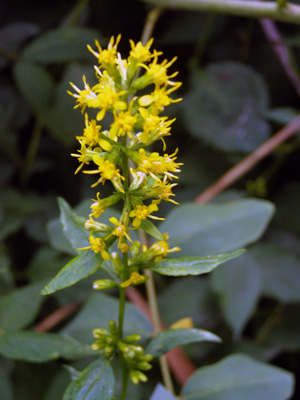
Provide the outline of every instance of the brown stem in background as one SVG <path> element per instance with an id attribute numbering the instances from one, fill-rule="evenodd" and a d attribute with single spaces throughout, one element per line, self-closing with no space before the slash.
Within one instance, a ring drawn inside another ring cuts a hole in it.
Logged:
<path id="1" fill-rule="evenodd" d="M 33 330 L 37 332 L 47 332 L 54 328 L 56 326 L 61 322 L 65 320 L 67 317 L 71 315 L 75 312 L 81 307 L 82 303 L 81 302 L 77 302 L 75 303 L 71 303 L 67 304 L 60 308 L 56 310 L 40 322 L 35 325 L 32 329 Z"/>
<path id="2" fill-rule="evenodd" d="M 300 130 L 300 116 L 298 116 L 255 150 L 241 161 L 234 166 L 212 185 L 205 190 L 195 199 L 195 203 L 203 204 L 208 202 L 230 186 L 252 169 L 257 163 L 267 156 L 280 144 L 284 142 L 297 132 Z"/>
<path id="3" fill-rule="evenodd" d="M 300 79 L 293 67 L 290 52 L 283 42 L 280 32 L 277 27 L 274 21 L 267 19 L 260 19 L 259 22 L 265 34 L 271 45 L 273 50 L 284 70 L 287 76 L 296 90 L 297 93 L 300 97 Z"/>

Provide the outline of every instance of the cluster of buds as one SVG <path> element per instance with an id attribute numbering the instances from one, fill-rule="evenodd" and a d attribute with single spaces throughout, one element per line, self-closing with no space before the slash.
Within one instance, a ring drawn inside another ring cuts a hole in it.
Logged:
<path id="1" fill-rule="evenodd" d="M 146 371 L 152 368 L 151 364 L 149 363 L 154 357 L 150 354 L 144 354 L 144 350 L 141 346 L 136 344 L 141 340 L 141 336 L 138 334 L 134 334 L 121 339 L 119 336 L 117 326 L 115 321 L 111 320 L 108 322 L 109 330 L 103 329 L 94 329 L 93 334 L 95 341 L 92 345 L 91 348 L 96 351 L 100 350 L 104 350 L 104 353 L 107 358 L 111 358 L 118 352 L 122 354 L 128 368 L 130 377 L 133 383 L 136 384 L 140 381 L 144 382 L 147 381 L 147 377 L 142 371 Z"/>

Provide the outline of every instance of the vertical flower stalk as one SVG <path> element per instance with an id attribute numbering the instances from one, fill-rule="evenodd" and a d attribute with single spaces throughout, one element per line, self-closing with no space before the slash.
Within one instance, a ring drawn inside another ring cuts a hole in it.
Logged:
<path id="1" fill-rule="evenodd" d="M 79 107 L 84 114 L 85 127 L 82 135 L 77 137 L 80 147 L 77 154 L 71 154 L 78 159 L 79 165 L 75 173 L 81 170 L 86 174 L 95 175 L 94 187 L 110 182 L 114 188 L 112 194 L 104 199 L 98 191 L 92 202 L 90 215 L 84 226 L 89 232 L 89 245 L 79 250 L 86 251 L 90 249 L 101 256 L 101 261 L 108 264 L 114 278 L 94 281 L 94 289 L 98 290 L 119 287 L 119 315 L 118 322 L 111 320 L 108 329 L 95 329 L 93 333 L 95 341 L 91 348 L 96 351 L 103 351 L 107 359 L 119 354 L 123 373 L 123 384 L 121 400 L 125 400 L 128 376 L 134 384 L 148 380 L 144 372 L 151 368 L 151 355 L 145 354 L 143 349 L 138 343 L 142 337 L 136 334 L 124 336 L 124 317 L 126 288 L 144 283 L 148 277 L 140 273 L 139 266 L 166 258 L 170 252 L 180 251 L 177 247 L 169 248 L 167 233 L 161 233 L 150 220 L 162 220 L 157 215 L 161 201 L 167 201 L 177 204 L 172 191 L 176 183 L 181 164 L 177 162 L 177 150 L 171 154 L 166 153 L 166 145 L 165 138 L 171 134 L 171 126 L 174 121 L 160 115 L 170 103 L 181 101 L 170 96 L 182 84 L 173 80 L 178 73 L 168 73 L 176 59 L 159 61 L 163 53 L 151 49 L 153 38 L 145 44 L 130 42 L 130 54 L 125 60 L 117 50 L 121 35 L 111 38 L 107 48 L 103 49 L 97 40 L 95 44 L 96 48 L 88 47 L 97 60 L 95 71 L 98 83 L 91 87 L 84 76 L 82 90 L 71 82 L 74 92 L 69 92 L 76 100 L 75 108 Z M 109 218 L 110 225 L 103 224 L 99 219 L 104 211 L 119 202 L 123 202 L 123 208 L 119 219 L 113 217 Z M 134 231 L 141 229 L 157 240 L 148 247 L 134 239 Z M 162 141 L 163 154 L 149 151 L 149 147 L 158 140 Z M 101 124 L 104 118 L 112 121 L 108 130 L 103 129 Z M 117 249 L 111 247 L 116 241 Z M 129 159 L 133 167 L 129 168 L 128 163 Z M 143 71 L 138 78 L 138 71 Z M 90 114 L 96 115 L 93 119 Z"/>

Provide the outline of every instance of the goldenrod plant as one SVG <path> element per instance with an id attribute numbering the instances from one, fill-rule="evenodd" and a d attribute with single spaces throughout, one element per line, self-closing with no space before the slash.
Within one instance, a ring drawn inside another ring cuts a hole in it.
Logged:
<path id="1" fill-rule="evenodd" d="M 83 75 L 83 89 L 72 83 L 73 92 L 68 93 L 76 99 L 75 108 L 80 108 L 84 115 L 85 127 L 82 135 L 76 137 L 81 148 L 72 156 L 78 158 L 79 166 L 75 173 L 81 172 L 95 176 L 95 181 L 91 186 L 99 188 L 107 182 L 112 183 L 113 193 L 104 199 L 98 190 L 90 206 L 91 211 L 83 226 L 88 235 L 88 244 L 75 240 L 79 256 L 73 260 L 44 288 L 43 295 L 70 285 L 69 278 L 80 267 L 76 282 L 102 267 L 110 274 L 110 278 L 95 280 L 93 286 L 95 290 L 117 288 L 119 292 L 119 307 L 118 320 L 109 320 L 107 329 L 95 327 L 93 331 L 94 341 L 90 348 L 101 358 L 85 369 L 65 392 L 64 399 L 77 399 L 82 390 L 87 390 L 91 376 L 100 368 L 99 378 L 104 385 L 96 396 L 100 399 L 115 399 L 113 379 L 105 379 L 113 373 L 109 364 L 114 357 L 118 357 L 123 374 L 120 400 L 126 400 L 128 378 L 135 384 L 147 381 L 146 371 L 152 368 L 152 360 L 178 344 L 205 340 L 210 341 L 220 341 L 217 336 L 204 330 L 191 328 L 166 331 L 152 339 L 146 349 L 140 344 L 142 337 L 137 331 L 125 336 L 124 328 L 126 288 L 146 283 L 148 276 L 143 273 L 145 269 L 172 276 L 197 275 L 210 272 L 220 264 L 242 254 L 243 250 L 211 257 L 167 258 L 170 253 L 179 252 L 179 247 L 169 245 L 167 232 L 161 233 L 149 219 L 162 220 L 156 214 L 162 201 L 175 203 L 173 189 L 177 184 L 181 163 L 177 161 L 177 149 L 171 154 L 166 153 L 166 137 L 171 134 L 171 126 L 175 120 L 161 114 L 169 104 L 181 101 L 170 96 L 182 83 L 174 81 L 178 72 L 169 72 L 169 68 L 175 63 L 176 57 L 169 61 L 162 58 L 162 52 L 152 49 L 153 38 L 145 44 L 130 42 L 131 49 L 128 58 L 123 59 L 117 48 L 121 39 L 120 35 L 110 39 L 107 49 L 103 49 L 96 40 L 96 49 L 87 46 L 97 60 L 94 70 L 99 83 L 91 87 Z M 101 215 L 117 203 L 123 204 L 120 218 L 110 217 L 109 224 L 101 222 Z M 135 239 L 137 230 L 142 230 L 153 238 L 152 243 L 148 244 Z M 101 122 L 109 114 L 111 122 L 109 130 L 102 130 Z M 151 146 L 158 141 L 162 142 L 163 154 L 151 150 Z M 67 236 L 77 236 L 74 226 L 65 225 Z M 60 198 L 61 213 L 65 213 L 69 206 Z M 90 117 L 89 112 L 96 109 L 96 118 Z M 95 269 L 86 268 L 88 263 L 93 263 Z M 166 343 L 158 350 L 158 341 Z"/>

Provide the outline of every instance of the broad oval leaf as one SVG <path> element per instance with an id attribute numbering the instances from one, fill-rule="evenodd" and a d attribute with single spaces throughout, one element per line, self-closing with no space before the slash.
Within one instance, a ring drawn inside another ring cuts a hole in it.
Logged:
<path id="1" fill-rule="evenodd" d="M 31 323 L 35 318 L 44 299 L 40 296 L 41 284 L 39 281 L 39 283 L 31 284 L 18 289 L 13 290 L 6 294 L 0 297 L 0 331 L 7 333 L 12 332 L 25 327 Z"/>
<path id="2" fill-rule="evenodd" d="M 228 252 L 244 246 L 254 242 L 261 237 L 274 213 L 274 205 L 268 201 L 249 199 L 224 203 L 200 205 L 191 203 L 187 203 L 177 207 L 170 212 L 165 220 L 159 227 L 162 232 L 168 232 L 170 239 L 170 246 L 180 246 L 182 256 L 189 256 L 190 254 L 204 256 L 208 254 L 218 254 Z"/>
<path id="3" fill-rule="evenodd" d="M 106 357 L 102 357 L 92 363 L 80 373 L 76 380 L 72 381 L 65 392 L 62 400 L 111 400 L 114 393 L 114 375 L 109 361 Z"/>
<path id="4" fill-rule="evenodd" d="M 184 345 L 190 343 L 205 341 L 221 342 L 221 339 L 216 335 L 208 331 L 194 328 L 192 329 L 172 329 L 158 333 L 158 334 L 155 338 L 151 340 L 145 351 L 151 354 L 155 357 L 159 357 L 164 354 L 171 350 L 175 347 L 180 345 Z"/>
<path id="5" fill-rule="evenodd" d="M 195 69 L 191 71 L 190 89 L 186 95 L 185 100 L 182 104 L 186 124 L 192 135 L 208 142 L 213 146 L 226 151 L 250 152 L 269 138 L 270 127 L 267 121 L 262 117 L 262 112 L 268 108 L 268 95 L 267 88 L 263 79 L 258 73 L 246 65 L 230 62 L 210 64 L 204 71 Z"/>
<path id="6" fill-rule="evenodd" d="M 178 398 L 176 397 L 162 385 L 160 384 L 158 384 L 155 389 L 150 399 L 151 400 L 177 400 Z"/>
<path id="7" fill-rule="evenodd" d="M 31 61 L 45 63 L 55 63 L 83 59 L 90 59 L 91 57 L 87 49 L 87 43 L 93 45 L 95 38 L 99 38 L 98 31 L 82 27 L 69 27 L 67 28 L 60 28 L 46 33 L 38 37 L 28 45 L 23 53 L 23 58 Z"/>
<path id="8" fill-rule="evenodd" d="M 30 331 L 20 331 L 9 334 L 4 334 L 0 335 L 0 354 L 10 359 L 41 363 L 60 358 L 61 357 L 69 359 L 76 359 L 94 354 L 88 345 L 81 343 L 75 339 L 67 335 L 48 333 L 41 333 Z"/>
<path id="9" fill-rule="evenodd" d="M 57 291 L 73 285 L 79 281 L 86 278 L 95 272 L 100 268 L 103 261 L 101 255 L 97 254 L 90 250 L 86 251 L 82 251 L 78 256 L 74 258 L 45 286 L 41 292 L 42 295 L 47 295 L 53 293 Z"/>
<path id="10" fill-rule="evenodd" d="M 158 240 L 164 240 L 164 238 L 162 234 L 161 233 L 152 222 L 147 219 L 143 220 L 141 222 L 140 228 L 144 230 L 147 234 L 153 237 Z"/>
<path id="11" fill-rule="evenodd" d="M 285 400 L 289 398 L 293 391 L 294 380 L 292 374 L 282 369 L 256 361 L 247 356 L 240 354 L 236 354 L 225 358 L 219 362 L 209 366 L 199 368 L 186 383 L 183 388 L 182 395 L 182 400 L 251 400 L 256 399 L 265 400 Z"/>
<path id="12" fill-rule="evenodd" d="M 89 239 L 89 232 L 85 229 L 84 224 L 86 220 L 85 218 L 80 216 L 74 212 L 68 203 L 62 198 L 58 198 L 58 202 L 60 210 L 60 220 L 63 227 L 63 231 L 68 240 L 76 252 L 77 251 L 80 255 L 81 251 L 77 249 L 85 247 L 90 246 Z"/>
<path id="13" fill-rule="evenodd" d="M 242 249 L 231 253 L 223 254 L 217 256 L 195 257 L 186 257 L 175 259 L 176 258 L 165 259 L 155 262 L 144 263 L 138 266 L 141 268 L 148 269 L 157 272 L 163 275 L 176 276 L 195 275 L 199 275 L 210 272 L 215 269 L 219 265 L 240 255 L 246 251 Z"/>

